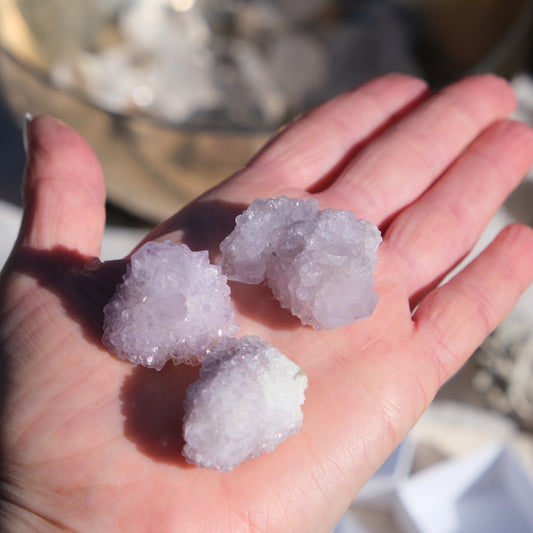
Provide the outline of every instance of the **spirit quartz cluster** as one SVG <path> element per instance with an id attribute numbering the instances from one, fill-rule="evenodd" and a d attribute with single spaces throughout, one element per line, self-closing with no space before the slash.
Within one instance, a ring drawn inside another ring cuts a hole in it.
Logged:
<path id="1" fill-rule="evenodd" d="M 184 244 L 149 242 L 132 255 L 131 262 L 114 296 L 104 309 L 104 326 L 103 343 L 120 358 L 160 370 L 166 362 L 202 364 L 199 380 L 190 386 L 186 394 L 183 431 L 185 440 L 183 454 L 190 463 L 227 472 L 243 461 L 270 451 L 301 428 L 302 411 L 307 380 L 301 369 L 275 348 L 256 336 L 234 337 L 238 331 L 232 309 L 228 279 L 255 284 L 265 282 L 282 306 L 316 329 L 333 329 L 371 315 L 377 303 L 372 275 L 376 265 L 376 250 L 381 240 L 379 230 L 369 222 L 356 219 L 350 211 L 319 210 L 317 201 L 282 197 L 255 200 L 245 212 L 237 217 L 235 230 L 221 243 L 221 265 L 210 265 L 207 252 L 193 252 Z"/>
<path id="2" fill-rule="evenodd" d="M 243 461 L 273 450 L 282 442 L 300 430 L 303 418 L 301 407 L 304 401 L 304 392 L 307 386 L 307 378 L 301 369 L 275 348 L 256 336 L 246 336 L 239 338 L 228 338 L 209 354 L 201 368 L 199 379 L 188 388 L 185 401 L 184 438 L 186 443 L 183 452 L 188 461 L 197 465 L 227 471 Z"/>
<path id="3" fill-rule="evenodd" d="M 238 329 L 230 302 L 230 289 L 220 267 L 210 264 L 207 251 L 193 252 L 185 245 L 178 245 L 168 241 L 163 243 L 149 242 L 133 254 L 124 277 L 113 298 L 104 309 L 105 317 L 103 343 L 122 359 L 160 370 L 169 359 L 176 363 L 198 363 L 201 353 L 212 345 L 219 338 L 236 334 Z"/>
<path id="4" fill-rule="evenodd" d="M 221 243 L 222 259 L 221 263 L 222 269 L 229 279 L 246 283 L 257 284 L 265 281 L 282 307 L 287 308 L 304 323 L 318 329 L 335 329 L 371 315 L 378 301 L 372 276 L 377 262 L 376 250 L 382 239 L 378 228 L 370 222 L 356 219 L 351 211 L 327 209 L 320 211 L 316 199 L 302 200 L 281 196 L 270 199 L 256 199 L 246 211 L 237 217 L 235 230 Z"/>

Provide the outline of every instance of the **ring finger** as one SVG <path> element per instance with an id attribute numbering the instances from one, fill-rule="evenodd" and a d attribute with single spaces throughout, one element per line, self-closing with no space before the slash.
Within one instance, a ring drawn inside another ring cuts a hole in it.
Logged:
<path id="1" fill-rule="evenodd" d="M 321 194 L 324 206 L 351 208 L 358 218 L 364 218 L 380 225 L 385 224 L 397 212 L 417 199 L 485 128 L 495 121 L 506 117 L 515 107 L 515 98 L 508 84 L 501 79 L 491 75 L 484 75 L 464 79 L 444 89 L 420 105 L 399 121 L 391 126 L 357 153 L 332 186 Z"/>

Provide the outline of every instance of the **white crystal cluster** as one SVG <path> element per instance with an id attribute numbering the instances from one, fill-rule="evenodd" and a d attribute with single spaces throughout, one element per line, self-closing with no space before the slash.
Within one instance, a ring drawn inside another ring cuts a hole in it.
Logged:
<path id="1" fill-rule="evenodd" d="M 197 363 L 201 353 L 222 337 L 235 335 L 239 329 L 235 321 L 230 299 L 230 290 L 225 277 L 218 266 L 210 264 L 207 251 L 193 252 L 185 245 L 179 245 L 167 241 L 163 243 L 149 242 L 133 254 L 122 284 L 118 287 L 114 296 L 104 309 L 104 334 L 102 340 L 105 346 L 123 359 L 160 370 L 169 359 L 176 363 Z"/>
<path id="2" fill-rule="evenodd" d="M 222 471 L 229 471 L 243 461 L 273 450 L 282 442 L 299 431 L 303 418 L 301 407 L 305 399 L 304 392 L 307 386 L 307 378 L 300 368 L 272 346 L 255 336 L 247 336 L 236 339 L 227 339 L 211 352 L 201 369 L 199 380 L 188 388 L 185 401 L 184 436 L 186 442 L 183 452 L 188 462 Z"/>
<path id="3" fill-rule="evenodd" d="M 376 250 L 381 240 L 380 232 L 374 224 L 364 220 L 359 220 L 349 211 L 327 209 L 320 211 L 316 200 L 291 199 L 282 196 L 270 199 L 256 199 L 246 211 L 237 217 L 235 230 L 220 244 L 222 271 L 232 280 L 253 284 L 265 281 L 282 307 L 287 308 L 304 323 L 319 329 L 331 329 L 343 326 L 371 315 L 378 301 L 372 276 L 377 262 Z"/>

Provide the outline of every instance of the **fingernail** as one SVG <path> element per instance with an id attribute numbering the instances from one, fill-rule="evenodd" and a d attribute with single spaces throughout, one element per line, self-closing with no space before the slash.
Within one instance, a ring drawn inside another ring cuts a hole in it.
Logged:
<path id="1" fill-rule="evenodd" d="M 22 128 L 23 140 L 23 142 L 24 150 L 27 157 L 29 149 L 28 130 L 28 126 L 31 121 L 33 117 L 31 113 L 27 112 L 24 116 Z"/>

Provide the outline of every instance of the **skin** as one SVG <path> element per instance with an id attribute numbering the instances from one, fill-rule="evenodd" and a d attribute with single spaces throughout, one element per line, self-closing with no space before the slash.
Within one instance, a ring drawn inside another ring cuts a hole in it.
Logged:
<path id="1" fill-rule="evenodd" d="M 432 96 L 421 80 L 392 74 L 370 82 L 319 107 L 286 127 L 243 169 L 151 232 L 147 239 L 185 241 L 194 249 L 209 249 L 214 260 L 219 241 L 231 230 L 234 216 L 258 196 L 317 197 L 321 208 L 343 208 L 378 224 L 383 233 L 375 279 L 380 303 L 370 319 L 332 331 L 315 331 L 302 325 L 274 302 L 264 287 L 231 286 L 240 333 L 260 335 L 300 365 L 309 378 L 302 429 L 273 452 L 225 473 L 189 466 L 181 455 L 181 404 L 186 386 L 197 376 L 196 368 L 167 366 L 161 373 L 119 361 L 100 344 L 102 309 L 124 271 L 124 260 L 101 264 L 97 258 L 104 224 L 104 183 L 97 159 L 85 142 L 65 125 L 47 116 L 35 118 L 28 126 L 29 155 L 24 184 L 25 209 L 20 234 L 1 279 L 0 340 L 4 380 L 2 392 L 3 468 L 3 530 L 10 531 L 244 532 L 328 532 L 364 484 L 417 421 L 443 383 L 458 370 L 493 328 L 501 321 L 533 279 L 533 229 L 518 225 L 507 227 L 481 255 L 444 285 L 437 284 L 470 250 L 489 219 L 531 166 L 533 150 L 533 134 L 526 126 L 506 119 L 516 103 L 506 82 L 493 76 L 468 77 Z"/>

